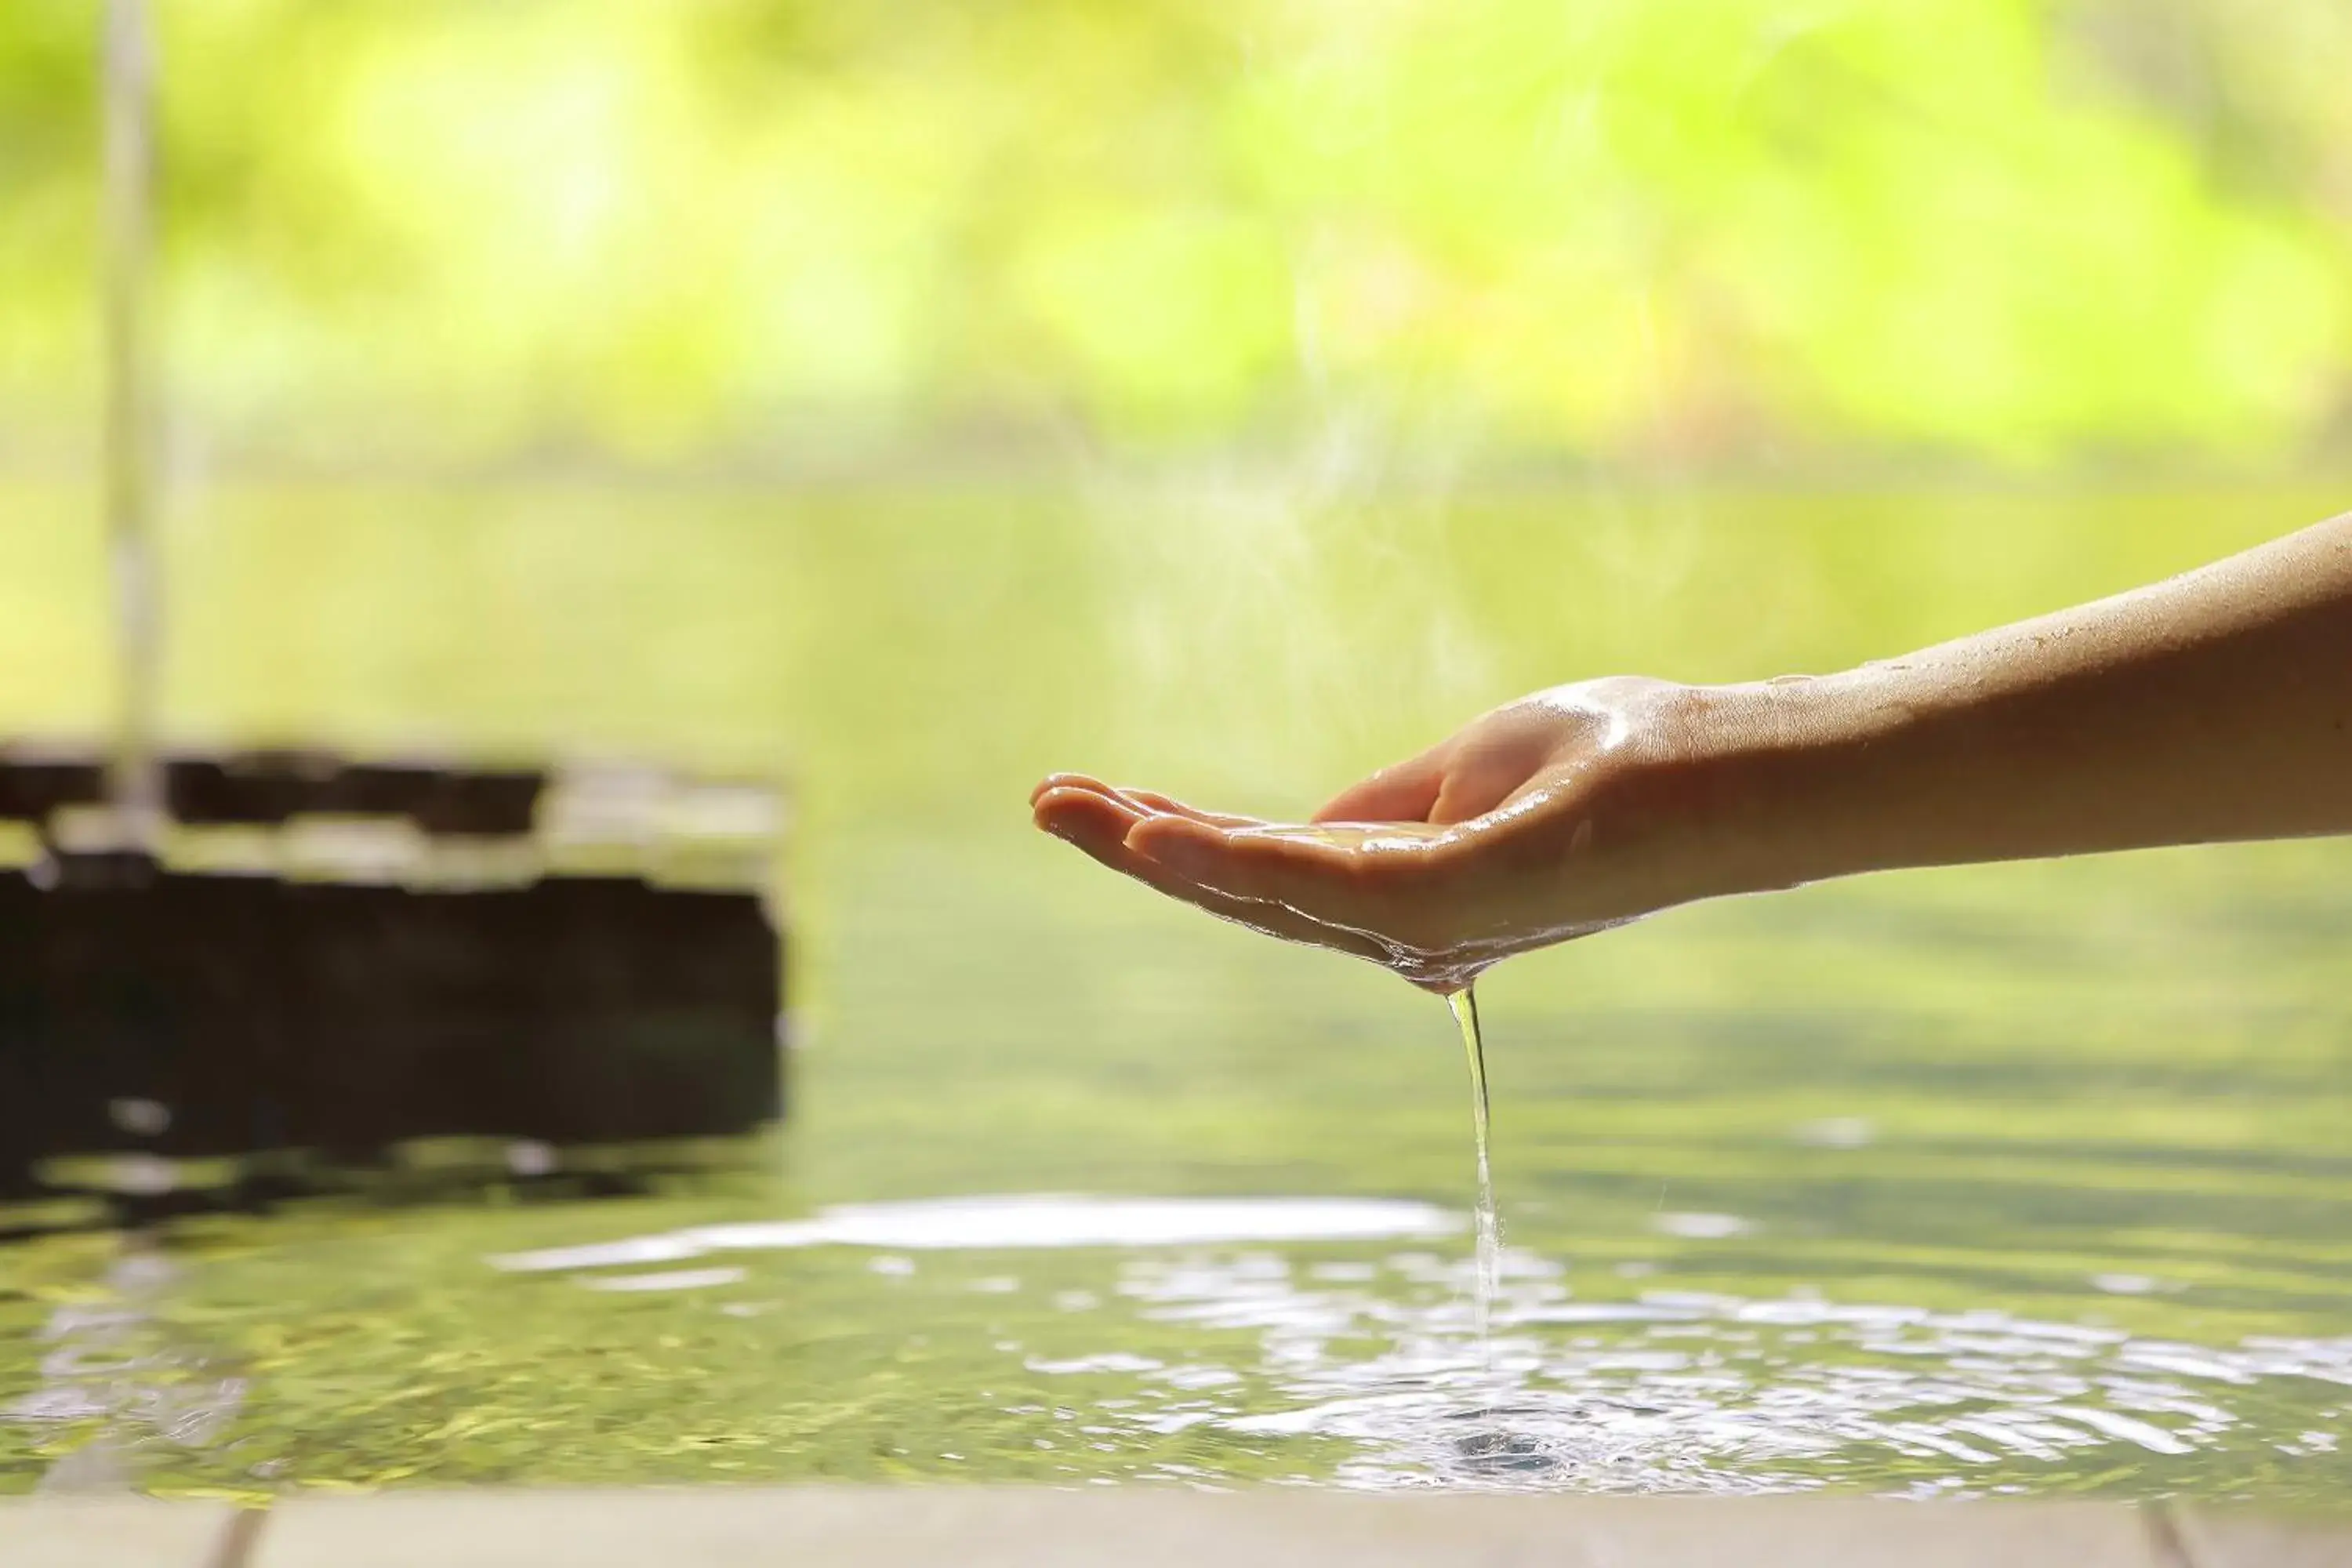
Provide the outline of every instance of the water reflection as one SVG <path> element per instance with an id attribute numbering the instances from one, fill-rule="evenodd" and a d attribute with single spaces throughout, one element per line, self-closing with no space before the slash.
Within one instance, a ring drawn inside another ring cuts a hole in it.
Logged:
<path id="1" fill-rule="evenodd" d="M 1997 1310 L 1943 1314 L 1912 1307 L 1654 1290 L 1630 1300 L 1580 1301 L 1545 1259 L 1514 1252 L 1512 1274 L 1496 1305 L 1493 1372 L 1485 1371 L 1467 1331 L 1467 1265 L 1409 1254 L 1389 1259 L 1383 1271 L 1399 1289 L 1334 1289 L 1327 1272 L 1300 1284 L 1277 1258 L 1131 1260 L 1120 1286 L 1148 1318 L 1259 1331 L 1265 1370 L 1285 1408 L 1227 1411 L 1223 1423 L 1237 1432 L 1348 1438 L 1360 1447 L 1339 1479 L 1364 1487 L 1470 1482 L 1596 1490 L 1770 1490 L 1811 1488 L 1890 1458 L 1949 1462 L 1937 1490 L 1971 1491 L 1970 1471 L 1999 1471 L 2017 1461 L 2084 1460 L 2092 1449 L 2182 1457 L 2214 1445 L 2249 1420 L 2233 1406 L 2233 1391 L 2294 1378 L 2352 1391 L 2352 1339 L 2253 1339 L 2227 1349 L 2136 1338 L 2118 1330 L 2022 1318 Z M 2310 1452 L 2334 1451 L 2334 1434 L 2306 1431 L 2299 1441 Z"/>
<path id="2" fill-rule="evenodd" d="M 915 1311 L 929 1330 L 953 1326 L 952 1299 L 993 1298 L 991 1352 L 1068 1392 L 1053 1409 L 1087 1407 L 1091 1450 L 1134 1456 L 1174 1434 L 1211 1433 L 1242 1447 L 1302 1439 L 1338 1447 L 1332 1479 L 1360 1488 L 1450 1486 L 1599 1491 L 1774 1491 L 1841 1483 L 1942 1495 L 2048 1489 L 2130 1468 L 2144 1478 L 2222 1452 L 2330 1464 L 2352 1397 L 2352 1338 L 2253 1337 L 2218 1346 L 1989 1308 L 1958 1312 L 1792 1292 L 1778 1298 L 1652 1288 L 1646 1274 L 1614 1270 L 1573 1283 L 1566 1265 L 1523 1247 L 1505 1249 L 1488 1354 L 1481 1353 L 1471 1259 L 1395 1244 L 1459 1233 L 1461 1217 L 1417 1204 L 1324 1199 L 1153 1200 L 1023 1197 L 853 1206 L 786 1224 L 716 1226 L 492 1259 L 509 1271 L 568 1270 L 606 1290 L 692 1289 L 740 1284 L 740 1268 L 597 1272 L 719 1251 L 841 1245 L 882 1248 L 867 1279 L 942 1290 Z M 1022 1248 L 1088 1248 L 1045 1280 L 1008 1270 Z M 1212 1466 L 1159 1458 L 1139 1467 L 1103 1461 L 1104 1473 L 1226 1479 Z M 916 1264 L 903 1253 L 990 1253 Z"/>
<path id="3" fill-rule="evenodd" d="M 509 1255 L 491 1259 L 499 1268 L 524 1272 L 683 1260 L 715 1251 L 773 1251 L 829 1245 L 929 1250 L 1160 1246 L 1440 1237 L 1461 1227 L 1460 1218 L 1430 1205 L 1391 1200 L 1333 1198 L 1198 1198 L 1134 1199 L 1023 1194 L 834 1206 L 807 1220 L 709 1226 L 611 1243 Z"/>
<path id="4" fill-rule="evenodd" d="M 0 1407 L 0 1421 L 38 1433 L 53 1456 L 40 1476 L 39 1489 L 64 1492 L 113 1491 L 133 1485 L 150 1455 L 210 1447 L 234 1424 L 247 1398 L 248 1380 L 214 1350 L 178 1332 L 158 1317 L 158 1309 L 177 1283 L 180 1272 L 165 1257 L 132 1243 L 113 1260 L 89 1291 L 58 1302 L 35 1336 L 41 1348 L 36 1385 Z"/>

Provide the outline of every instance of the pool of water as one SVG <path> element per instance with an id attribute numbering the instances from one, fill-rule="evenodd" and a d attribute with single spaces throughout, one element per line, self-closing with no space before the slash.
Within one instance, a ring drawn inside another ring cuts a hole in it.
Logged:
<path id="1" fill-rule="evenodd" d="M 1506 966 L 1482 983 L 1505 1249 L 1490 1341 L 1475 1326 L 1469 1088 L 1444 1006 L 1349 960 L 1277 946 L 1159 904 L 1027 833 L 1019 798 L 1029 773 L 1078 763 L 1278 808 L 1548 669 L 1737 673 L 1820 667 L 2084 594 L 2242 542 L 2241 507 L 2178 502 L 2138 535 L 2129 504 L 1846 499 L 1809 522 L 1775 501 L 1558 521 L 1461 518 L 1427 538 L 1395 521 L 1386 565 L 1305 550 L 1314 589 L 1281 632 L 1210 573 L 1198 605 L 1092 522 L 983 497 L 870 512 L 702 496 L 565 506 L 477 496 L 424 513 L 409 500 L 267 495 L 224 500 L 198 541 L 208 607 L 182 616 L 179 708 L 225 730 L 521 736 L 561 705 L 572 739 L 793 765 L 807 812 L 792 870 L 803 998 L 793 1118 L 743 1175 L 592 1205 L 490 1192 L 476 1203 L 194 1221 L 149 1243 L 65 1235 L 0 1249 L 0 1484 L 250 1492 L 288 1486 L 847 1478 L 1644 1489 L 2171 1494 L 2341 1508 L 2352 1490 L 2352 845 L 2269 846 L 1886 878 L 1690 910 Z M 418 627 L 523 583 L 547 590 L 494 626 L 482 675 Z M 80 561 L 29 530 L 6 541 L 28 607 L 68 597 Z M 28 610 L 9 635 L 69 668 L 89 628 Z M 0 709 L 54 721 L 46 687 L 10 676 Z M 1512 553 L 1569 608 L 1545 608 L 1488 558 Z M 1640 595 L 1570 615 L 1601 570 Z M 1227 637 L 1186 672 L 1187 625 Z M 2325 508 L 2273 499 L 2283 527 Z"/>

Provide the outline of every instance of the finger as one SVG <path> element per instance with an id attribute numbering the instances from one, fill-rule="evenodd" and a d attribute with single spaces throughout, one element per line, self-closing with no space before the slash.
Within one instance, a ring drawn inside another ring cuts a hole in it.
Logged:
<path id="1" fill-rule="evenodd" d="M 1502 805 L 1531 783 L 1528 769 L 1507 758 L 1475 755 L 1458 760 L 1447 774 L 1427 817 L 1432 823 L 1450 825 L 1482 817 Z"/>
<path id="2" fill-rule="evenodd" d="M 1190 904 L 1221 919 L 1282 940 L 1339 951 L 1386 966 L 1395 960 L 1391 951 L 1371 938 L 1355 931 L 1326 924 L 1285 906 L 1229 896 L 1188 879 L 1168 868 L 1129 852 L 1127 858 L 1102 862 L 1163 894 Z"/>
<path id="3" fill-rule="evenodd" d="M 1038 816 L 1047 796 L 1057 792 L 1087 795 L 1130 808 L 1137 816 L 1173 815 L 1214 827 L 1265 826 L 1264 819 L 1237 815 L 1209 812 L 1154 791 L 1112 786 L 1088 775 L 1056 774 L 1041 784 L 1032 795 L 1033 818 Z"/>
<path id="4" fill-rule="evenodd" d="M 1121 850 L 1127 834 L 1148 815 L 1107 789 L 1086 788 L 1076 784 L 1058 784 L 1043 792 L 1033 805 L 1033 822 L 1040 828 L 1098 857 Z"/>
<path id="5" fill-rule="evenodd" d="M 1048 792 L 1057 789 L 1081 789 L 1107 795 L 1118 793 L 1111 786 L 1093 775 L 1071 772 L 1057 772 L 1048 775 L 1032 789 L 1029 800 L 1034 808 Z"/>
<path id="6" fill-rule="evenodd" d="M 1144 818 L 1128 834 L 1125 846 L 1190 880 L 1231 897 L 1281 904 L 1318 921 L 1387 937 L 1393 923 L 1391 914 L 1433 862 L 1444 833 L 1410 823 L 1358 828 L 1347 826 L 1221 829 L 1168 815 Z"/>
<path id="7" fill-rule="evenodd" d="M 1417 822 L 1428 820 L 1444 783 L 1444 748 L 1438 748 L 1376 773 L 1337 795 L 1316 813 L 1312 821 Z"/>
<path id="8" fill-rule="evenodd" d="M 1194 806 L 1156 791 L 1110 784 L 1093 775 L 1067 772 L 1050 774 L 1034 788 L 1029 798 L 1034 810 L 1045 795 L 1055 790 L 1078 790 L 1116 800 L 1125 800 L 1149 812 L 1171 813 L 1213 826 L 1235 827 L 1264 825 L 1265 819 L 1233 814 L 1213 812 Z"/>
<path id="9" fill-rule="evenodd" d="M 1391 955 L 1375 942 L 1354 931 L 1326 926 L 1295 910 L 1223 894 L 1126 847 L 1122 836 L 1147 819 L 1145 815 L 1092 792 L 1074 789 L 1050 793 L 1039 802 L 1038 822 L 1108 868 L 1219 917 L 1284 940 L 1329 948 L 1386 964 Z"/>
<path id="10" fill-rule="evenodd" d="M 1175 815 L 1213 826 L 1225 827 L 1265 826 L 1265 820 L 1250 816 L 1206 811 L 1157 792 L 1121 786 L 1115 792 L 1121 797 L 1151 812 Z"/>
<path id="11" fill-rule="evenodd" d="M 1153 883 L 1160 890 L 1188 902 L 1215 917 L 1277 939 L 1346 953 L 1387 967 L 1395 966 L 1396 955 L 1376 941 L 1353 931 L 1325 925 L 1285 908 L 1231 898 L 1193 883 L 1163 887 Z"/>

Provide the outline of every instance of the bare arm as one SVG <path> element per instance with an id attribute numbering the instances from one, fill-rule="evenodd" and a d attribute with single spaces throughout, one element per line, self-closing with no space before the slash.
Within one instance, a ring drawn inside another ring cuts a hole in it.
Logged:
<path id="1" fill-rule="evenodd" d="M 1734 882 L 1807 881 L 1860 870 L 2076 854 L 2155 846 L 2352 832 L 2352 516 L 2336 520 L 2162 584 L 1832 677 L 1696 692 L 1694 783 L 1706 798 L 1705 836 Z"/>
<path id="2" fill-rule="evenodd" d="M 1359 952 L 1435 990 L 1457 986 L 1498 958 L 1690 900 L 1878 869 L 2075 854 L 2166 845 L 2352 832 L 2352 517 L 2345 517 L 2160 584 L 1833 676 L 1706 688 L 1622 678 L 1559 688 L 1494 711 L 1443 743 L 1343 793 L 1310 825 L 1281 825 L 1201 812 L 1158 795 L 1060 774 L 1032 798 L 1039 825 L 1160 889 L 1275 934 Z"/>

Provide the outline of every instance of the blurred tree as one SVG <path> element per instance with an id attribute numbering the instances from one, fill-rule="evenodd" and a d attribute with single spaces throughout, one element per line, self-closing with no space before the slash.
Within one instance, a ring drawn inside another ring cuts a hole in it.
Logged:
<path id="1" fill-rule="evenodd" d="M 1859 448 L 2034 463 L 2123 453 L 2272 458 L 2342 437 L 2352 381 L 2352 13 L 2331 0 L 1910 0 L 1900 7 L 1822 0 L 1153 0 L 862 7 L 824 0 L 164 0 L 173 373 L 183 419 L 231 448 L 474 456 L 595 447 L 660 459 L 796 447 L 887 454 L 950 439 L 1003 442 L 1073 426 L 1122 441 L 1204 443 L 1275 433 L 1335 406 L 1444 418 L 1513 450 L 1732 463 Z M 0 31 L 0 446 L 68 436 L 89 393 L 95 0 L 11 0 Z"/>

